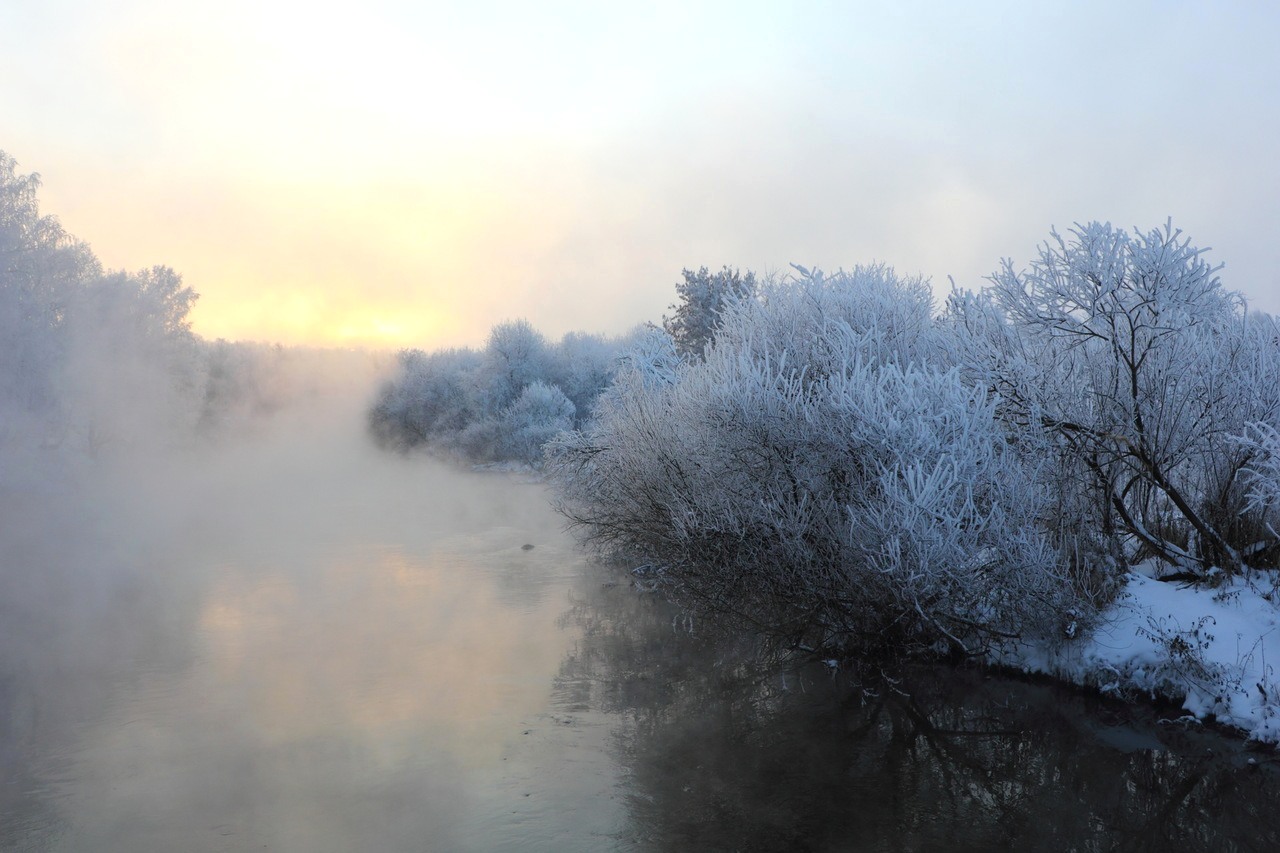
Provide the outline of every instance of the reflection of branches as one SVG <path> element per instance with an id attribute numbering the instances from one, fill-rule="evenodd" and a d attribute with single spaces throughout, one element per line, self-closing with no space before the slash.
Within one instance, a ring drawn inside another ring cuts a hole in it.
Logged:
<path id="1" fill-rule="evenodd" d="M 582 641 L 562 665 L 561 683 L 575 685 L 564 697 L 622 716 L 616 749 L 624 767 L 631 822 L 627 841 L 645 849 L 829 850 L 1004 849 L 1157 850 L 1280 849 L 1280 818 L 1272 806 L 1280 782 L 1268 766 L 1252 771 L 1231 755 L 1231 742 L 1192 740 L 1205 735 L 1139 725 L 1132 712 L 1053 686 L 1000 679 L 974 670 L 921 667 L 897 674 L 897 684 L 863 674 L 856 679 L 830 675 L 824 667 L 753 658 L 757 645 L 740 637 L 703 638 L 672 627 L 670 604 L 621 584 L 593 589 L 574 601 L 564 619 L 582 629 Z M 1222 757 L 1204 757 L 1209 742 Z"/>
<path id="2" fill-rule="evenodd" d="M 1175 820 L 1194 790 L 1205 778 L 1206 772 L 1202 762 L 1198 762 L 1188 774 L 1172 787 L 1167 798 L 1145 820 L 1138 831 L 1126 833 L 1121 844 L 1121 849 L 1154 851 L 1168 849 L 1164 835 L 1163 828 Z"/>

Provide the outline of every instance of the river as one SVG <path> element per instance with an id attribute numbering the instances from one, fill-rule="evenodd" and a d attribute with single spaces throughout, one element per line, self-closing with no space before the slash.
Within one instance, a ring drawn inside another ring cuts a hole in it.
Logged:
<path id="1" fill-rule="evenodd" d="M 0 502 L 0 849 L 23 851 L 125 851 L 1068 850 L 1280 850 L 1280 781 L 1273 756 L 1156 710 L 1135 709 L 1059 688 L 974 671 L 923 667 L 895 674 L 896 683 L 858 684 L 820 664 L 784 665 L 755 658 L 748 638 L 719 637 L 616 569 L 594 564 L 564 532 L 542 486 L 511 475 L 462 473 L 427 459 L 386 455 L 366 446 L 357 431 L 295 426 L 249 441 L 159 459 L 127 454 L 9 486 Z"/>

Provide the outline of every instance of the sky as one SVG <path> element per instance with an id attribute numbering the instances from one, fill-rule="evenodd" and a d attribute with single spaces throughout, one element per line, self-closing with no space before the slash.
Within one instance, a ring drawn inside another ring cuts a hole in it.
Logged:
<path id="1" fill-rule="evenodd" d="M 201 296 L 191 320 L 203 336 L 341 346 L 433 347 L 480 344 L 494 323 L 524 317 L 552 338 L 573 330 L 618 333 L 662 315 L 686 266 L 785 272 L 791 263 L 831 270 L 875 261 L 930 278 L 940 299 L 956 284 L 976 290 L 1007 256 L 1024 266 L 1051 231 L 1096 219 L 1149 231 L 1172 219 L 1256 308 L 1280 314 L 1280 49 L 1280 5 L 1272 2 L 775 2 L 573 2 L 234 0 L 198 4 L 158 0 L 0 0 L 0 147 L 42 178 L 41 204 L 113 269 L 172 265 Z"/>

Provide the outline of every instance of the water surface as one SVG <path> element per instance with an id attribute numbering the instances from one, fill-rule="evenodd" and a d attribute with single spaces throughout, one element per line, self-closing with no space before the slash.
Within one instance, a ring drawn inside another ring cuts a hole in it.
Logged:
<path id="1" fill-rule="evenodd" d="M 428 460 L 384 455 L 363 446 L 355 432 L 309 430 L 165 460 L 116 459 L 3 494 L 0 527 L 0 847 L 16 850 L 86 851 L 905 850 L 936 849 L 1280 849 L 1273 758 L 1194 727 L 1054 688 L 969 672 L 924 667 L 896 674 L 899 683 L 857 684 L 821 665 L 776 665 L 753 656 L 749 641 L 721 637 L 577 551 L 538 485 L 505 475 L 460 473 Z"/>

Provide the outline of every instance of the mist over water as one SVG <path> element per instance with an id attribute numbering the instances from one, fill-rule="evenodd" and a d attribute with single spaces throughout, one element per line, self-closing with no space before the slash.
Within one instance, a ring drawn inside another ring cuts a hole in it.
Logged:
<path id="1" fill-rule="evenodd" d="M 869 692 L 822 666 L 784 667 L 753 657 L 751 637 L 717 637 L 617 571 L 592 563 L 565 533 L 542 485 L 514 475 L 464 472 L 422 456 L 379 452 L 367 438 L 364 415 L 378 372 L 370 367 L 216 440 L 173 446 L 136 440 L 85 454 L 54 448 L 6 457 L 0 524 L 0 849 L 63 851 L 293 851 L 698 850 L 1089 849 L 1265 849 L 1278 838 L 1271 758 L 1251 766 L 1240 744 L 1035 685 L 931 669 Z"/>
<path id="2" fill-rule="evenodd" d="M 432 461 L 377 452 L 363 434 L 364 398 L 316 400 L 264 426 L 253 436 L 205 448 L 147 453 L 139 449 L 69 467 L 49 459 L 43 480 L 35 470 L 4 494 L 0 630 L 5 842 L 28 839 L 36 850 L 246 849 L 359 850 L 375 831 L 379 849 L 420 849 L 427 838 L 438 849 L 492 849 L 485 839 L 501 786 L 467 779 L 502 769 L 507 779 L 537 757 L 519 750 L 525 729 L 542 726 L 551 680 L 567 647 L 566 633 L 555 627 L 569 577 L 582 565 L 539 486 L 459 472 Z"/>

